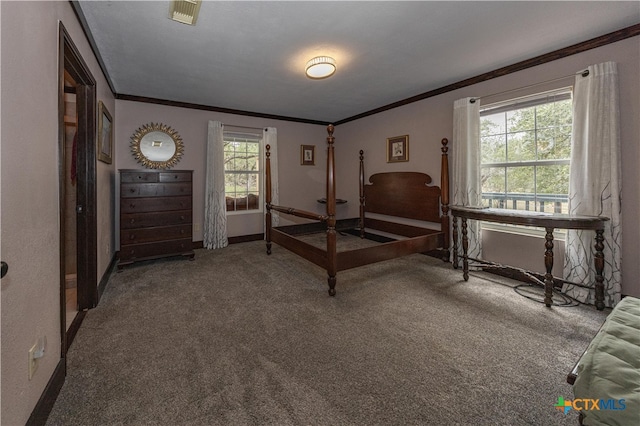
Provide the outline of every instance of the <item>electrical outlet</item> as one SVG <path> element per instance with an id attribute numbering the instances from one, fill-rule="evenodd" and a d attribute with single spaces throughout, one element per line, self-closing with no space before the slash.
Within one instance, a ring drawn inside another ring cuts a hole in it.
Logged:
<path id="1" fill-rule="evenodd" d="M 28 376 L 29 380 L 31 380 L 38 367 L 39 358 L 43 358 L 47 344 L 47 340 L 46 336 L 38 337 L 38 341 L 29 349 L 28 354 Z"/>
<path id="2" fill-rule="evenodd" d="M 110 252 L 110 245 L 108 242 L 106 245 L 106 254 L 108 255 L 112 254 Z"/>
<path id="3" fill-rule="evenodd" d="M 28 354 L 28 376 L 29 380 L 31 380 L 38 366 L 38 360 L 39 359 L 35 358 L 35 354 L 38 348 L 38 343 L 36 343 L 29 349 Z"/>
<path id="4" fill-rule="evenodd" d="M 194 223 L 193 226 L 194 232 L 199 232 L 200 230 L 200 224 L 198 223 Z"/>

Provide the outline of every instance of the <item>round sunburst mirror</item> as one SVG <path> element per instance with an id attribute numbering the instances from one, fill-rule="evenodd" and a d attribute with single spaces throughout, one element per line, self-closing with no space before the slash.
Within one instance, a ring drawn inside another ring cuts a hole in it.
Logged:
<path id="1" fill-rule="evenodd" d="M 176 165 L 181 158 L 184 149 L 182 139 L 176 130 L 166 125 L 159 123 L 149 123 L 137 129 L 131 137 L 131 147 L 133 154 L 137 161 L 147 168 L 156 169 L 168 169 Z"/>

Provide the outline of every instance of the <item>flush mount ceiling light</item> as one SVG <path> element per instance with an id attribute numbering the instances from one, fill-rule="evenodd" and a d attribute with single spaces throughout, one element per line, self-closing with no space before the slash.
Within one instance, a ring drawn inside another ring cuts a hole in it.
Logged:
<path id="1" fill-rule="evenodd" d="M 314 58 L 307 62 L 305 69 L 306 74 L 309 78 L 314 79 L 321 79 L 326 78 L 334 74 L 336 70 L 336 63 L 334 59 L 330 57 L 326 56 L 319 56 Z"/>
<path id="2" fill-rule="evenodd" d="M 169 18 L 178 22 L 190 25 L 195 25 L 201 5 L 201 0 L 172 0 L 170 6 Z"/>

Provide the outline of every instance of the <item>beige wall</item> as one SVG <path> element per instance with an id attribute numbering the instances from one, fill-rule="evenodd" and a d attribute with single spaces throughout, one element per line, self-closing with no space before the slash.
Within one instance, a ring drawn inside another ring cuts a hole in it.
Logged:
<path id="1" fill-rule="evenodd" d="M 117 100 L 116 105 L 118 120 L 116 126 L 115 143 L 117 147 L 116 165 L 118 169 L 136 169 L 143 168 L 134 158 L 130 147 L 131 137 L 138 128 L 151 122 L 169 125 L 179 133 L 184 142 L 184 153 L 182 159 L 173 169 L 194 170 L 194 237 L 194 241 L 202 241 L 203 237 L 205 177 L 206 173 L 206 154 L 208 121 L 213 120 L 231 125 L 260 128 L 275 127 L 278 135 L 280 204 L 292 206 L 312 211 L 321 211 L 316 199 L 324 196 L 324 186 L 326 157 L 323 153 L 326 132 L 324 126 L 266 119 L 129 101 Z M 263 233 L 263 214 L 241 214 L 228 216 L 228 236 L 234 236 Z M 300 148 L 301 144 L 316 145 L 316 166 L 300 166 Z"/>
<path id="2" fill-rule="evenodd" d="M 440 171 L 440 140 L 444 137 L 452 139 L 452 117 L 453 103 L 456 99 L 493 94 L 572 74 L 590 65 L 607 61 L 617 61 L 620 82 L 621 134 L 623 193 L 622 290 L 623 294 L 640 296 L 640 249 L 637 242 L 640 236 L 640 223 L 637 213 L 640 209 L 640 173 L 638 167 L 640 156 L 640 36 L 629 39 L 512 74 L 434 97 L 339 126 L 336 130 L 336 146 L 338 171 L 337 180 L 342 189 L 338 196 L 357 201 L 358 194 L 357 173 L 359 149 L 364 149 L 367 176 L 376 172 L 408 170 L 426 171 L 438 180 Z M 504 248 L 514 246 L 510 236 L 494 232 L 486 233 L 485 249 L 490 259 L 525 268 L 529 266 L 536 255 L 539 260 L 539 270 L 544 271 L 543 255 L 544 251 L 544 239 L 539 241 L 539 251 L 530 253 L 523 248 L 535 245 L 530 236 L 523 240 L 515 251 Z M 385 157 L 386 137 L 410 134 L 410 162 L 387 164 Z M 520 96 L 538 91 L 571 85 L 572 79 L 562 81 L 497 97 L 483 99 L 483 102 L 494 102 L 504 98 Z M 349 215 L 357 215 L 357 203 L 348 203 Z M 563 258 L 559 250 L 555 254 L 557 260 Z M 451 153 L 455 148 L 455 142 L 451 141 Z"/>
<path id="3" fill-rule="evenodd" d="M 61 357 L 60 315 L 60 258 L 58 164 L 58 20 L 62 21 L 97 82 L 97 97 L 105 103 L 111 112 L 115 113 L 115 102 L 74 14 L 69 2 L 4 2 L 0 2 L 2 71 L 1 81 L 1 256 L 9 265 L 9 273 L 1 282 L 1 319 L 2 333 L 1 364 L 2 424 L 17 425 L 26 423 Z M 98 280 L 102 277 L 113 254 L 112 230 L 113 208 L 111 184 L 114 166 L 98 162 L 97 171 L 98 186 L 97 203 L 98 231 Z M 27 361 L 28 349 L 43 335 L 47 338 L 46 351 L 32 380 L 28 380 Z"/>

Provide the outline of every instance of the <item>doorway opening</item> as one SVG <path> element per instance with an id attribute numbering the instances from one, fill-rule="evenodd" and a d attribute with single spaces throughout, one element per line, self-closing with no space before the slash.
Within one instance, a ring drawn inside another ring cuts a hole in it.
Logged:
<path id="1" fill-rule="evenodd" d="M 77 284 L 77 222 L 76 214 L 77 196 L 76 192 L 77 176 L 77 137 L 78 123 L 76 109 L 76 82 L 65 69 L 64 74 L 64 153 L 63 160 L 65 177 L 63 182 L 65 199 L 63 221 L 64 219 L 64 248 L 65 304 L 66 309 L 65 322 L 65 329 L 67 333 L 78 313 Z"/>
<path id="2" fill-rule="evenodd" d="M 59 148 L 60 288 L 62 356 L 64 357 L 77 332 L 87 310 L 96 306 L 98 300 L 97 281 L 97 230 L 96 207 L 96 82 L 79 52 L 62 23 L 59 23 Z M 75 301 L 73 288 L 75 283 Z"/>

